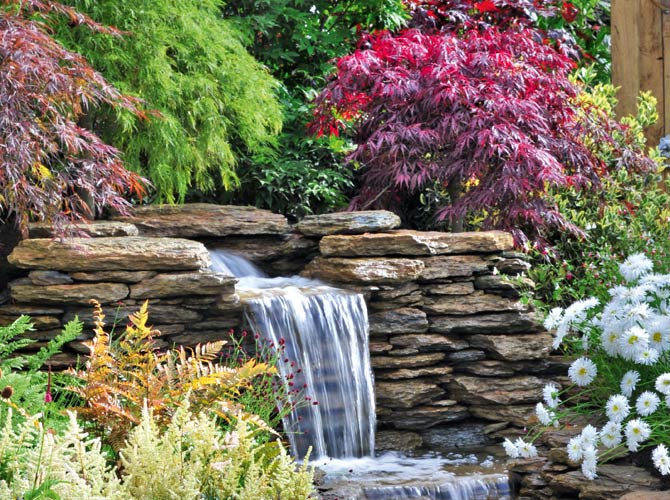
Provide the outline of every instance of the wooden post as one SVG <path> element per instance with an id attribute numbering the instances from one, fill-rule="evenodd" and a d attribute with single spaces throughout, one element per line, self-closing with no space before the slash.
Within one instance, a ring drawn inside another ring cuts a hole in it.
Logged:
<path id="1" fill-rule="evenodd" d="M 648 144 L 652 146 L 657 145 L 661 137 L 670 131 L 670 0 L 611 0 L 612 78 L 614 85 L 620 87 L 618 94 L 619 102 L 617 113 L 619 117 L 629 114 L 636 114 L 636 103 L 640 90 L 651 91 L 658 101 L 659 121 L 647 131 Z"/>

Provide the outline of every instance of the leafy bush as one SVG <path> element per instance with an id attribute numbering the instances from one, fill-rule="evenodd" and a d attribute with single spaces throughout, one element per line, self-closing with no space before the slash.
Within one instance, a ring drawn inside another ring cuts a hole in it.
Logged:
<path id="1" fill-rule="evenodd" d="M 239 34 L 230 23 L 221 18 L 220 10 L 223 4 L 220 0 L 145 0 L 130 2 L 110 0 L 67 0 L 69 4 L 85 12 L 100 22 L 114 26 L 129 33 L 123 38 L 92 34 L 84 30 L 62 26 L 58 35 L 68 46 L 85 56 L 110 81 L 126 92 L 143 98 L 149 107 L 160 112 L 160 117 L 144 122 L 127 113 L 101 109 L 88 115 L 85 120 L 106 139 L 123 151 L 123 157 L 128 168 L 147 176 L 155 187 L 157 200 L 166 202 L 183 201 L 189 189 L 211 192 L 220 187 L 231 189 L 237 182 L 234 167 L 242 155 L 264 151 L 273 145 L 281 124 L 281 110 L 275 95 L 277 83 L 259 63 L 245 51 Z"/>
<path id="2" fill-rule="evenodd" d="M 84 401 L 84 406 L 76 409 L 80 417 L 94 424 L 94 429 L 117 451 L 122 446 L 130 429 L 139 423 L 145 405 L 159 424 L 165 426 L 186 396 L 195 412 L 207 410 L 223 418 L 243 418 L 268 431 L 273 432 L 259 417 L 244 411 L 242 406 L 235 403 L 235 397 L 250 384 L 257 375 L 276 372 L 274 368 L 251 359 L 236 367 L 227 367 L 214 361 L 224 345 L 223 341 L 209 343 L 192 349 L 181 347 L 160 353 L 154 345 L 155 330 L 148 326 L 148 302 L 144 303 L 138 312 L 130 316 L 128 325 L 117 341 L 112 341 L 104 326 L 104 315 L 97 301 L 91 301 L 94 305 L 95 337 L 88 343 L 90 354 L 84 369 L 71 372 L 82 381 L 69 389 Z"/>
<path id="3" fill-rule="evenodd" d="M 54 374 L 52 383 L 52 374 L 42 371 L 50 358 L 59 351 L 64 344 L 75 339 L 82 332 L 82 323 L 75 319 L 67 324 L 62 332 L 50 341 L 37 352 L 30 354 L 18 352 L 36 342 L 25 336 L 33 328 L 28 316 L 21 316 L 10 325 L 0 327 L 0 394 L 6 405 L 0 405 L 0 423 L 8 419 L 8 408 L 15 408 L 32 415 L 49 411 L 49 404 L 55 396 L 57 406 L 61 405 L 59 389 L 67 382 L 61 375 Z M 13 416 L 17 421 L 22 420 L 21 411 Z M 59 421 L 56 414 L 54 420 Z"/>
<path id="4" fill-rule="evenodd" d="M 553 243 L 553 254 L 536 252 L 530 276 L 536 283 L 536 296 L 546 309 L 556 305 L 565 305 L 593 294 L 601 296 L 613 285 L 618 272 L 618 264 L 627 253 L 645 252 L 664 269 L 670 269 L 670 205 L 668 179 L 662 175 L 664 164 L 658 150 L 648 151 L 655 167 L 642 175 L 628 170 L 622 166 L 621 149 L 643 154 L 647 145 L 643 130 L 657 120 L 655 99 L 649 93 L 641 93 L 639 100 L 638 115 L 622 117 L 619 133 L 613 135 L 614 145 L 590 141 L 586 144 L 606 165 L 611 174 L 602 179 L 600 191 L 576 191 L 568 189 L 555 190 L 553 194 L 560 211 L 568 220 L 585 230 L 585 234 L 578 238 L 559 232 L 550 234 L 548 239 Z M 616 105 L 615 88 L 611 85 L 598 84 L 587 89 L 579 95 L 578 100 L 587 116 L 594 109 L 607 114 L 609 119 L 615 119 L 614 110 Z"/>
<path id="5" fill-rule="evenodd" d="M 74 412 L 69 412 L 69 425 L 62 435 L 51 432 L 42 425 L 37 417 L 28 419 L 17 431 L 7 423 L 0 434 L 0 498 L 102 500 L 223 499 L 259 500 L 269 498 L 308 499 L 312 491 L 312 473 L 305 463 L 298 469 L 279 441 L 257 445 L 252 430 L 241 420 L 233 431 L 224 435 L 213 420 L 203 414 L 193 414 L 185 401 L 168 421 L 166 429 L 157 424 L 150 410 L 144 406 L 138 425 L 133 427 L 120 452 L 122 470 L 111 465 L 99 438 L 91 438 L 79 425 Z"/>
<path id="6" fill-rule="evenodd" d="M 445 19 L 465 20 L 442 24 L 415 17 L 413 25 L 422 28 L 404 30 L 396 34 L 383 32 L 362 38 L 358 50 L 338 61 L 337 73 L 318 98 L 313 130 L 323 135 L 350 126 L 357 148 L 348 158 L 356 167 L 360 186 L 350 208 L 390 208 L 407 219 L 421 202 L 421 193 L 430 188 L 436 195 L 433 214 L 438 221 L 448 221 L 454 231 L 469 227 L 494 228 L 512 231 L 520 244 L 529 238 L 545 244 L 550 230 L 581 235 L 581 230 L 561 213 L 549 190 L 568 186 L 575 191 L 597 191 L 608 172 L 606 164 L 590 150 L 585 140 L 612 145 L 619 126 L 594 109 L 586 120 L 574 101 L 580 89 L 567 79 L 574 63 L 543 41 L 544 33 L 530 25 L 526 13 L 516 14 L 519 5 L 532 2 L 498 2 L 517 7 L 491 12 L 481 5 L 473 10 L 470 2 L 454 2 Z M 636 151 L 620 150 L 621 167 L 636 172 L 649 170 L 650 162 Z"/>
<path id="7" fill-rule="evenodd" d="M 670 474 L 670 459 L 667 448 L 670 438 L 667 423 L 670 416 L 670 319 L 666 300 L 670 294 L 670 274 L 653 273 L 653 262 L 641 254 L 633 254 L 618 267 L 625 284 L 614 286 L 604 300 L 593 297 L 576 302 L 565 309 L 557 308 L 552 310 L 545 321 L 546 328 L 555 330 L 554 348 L 562 347 L 575 358 L 567 372 L 572 385 L 560 391 L 551 383 L 544 388 L 544 401 L 536 406 L 538 419 L 542 425 L 568 425 L 583 416 L 589 424 L 566 447 L 571 462 L 581 463 L 584 476 L 593 480 L 597 475 L 597 464 L 625 454 L 625 450 L 636 452 L 655 445 L 651 460 L 662 475 Z M 510 456 L 531 456 L 537 453 L 533 443 L 519 438 L 516 442 L 505 441 L 505 448 Z M 543 432 L 540 428 L 530 434 L 532 442 Z M 571 403 L 560 401 L 568 394 Z"/>
<path id="8" fill-rule="evenodd" d="M 51 221 L 61 232 L 67 221 L 79 221 L 91 218 L 104 207 L 108 206 L 125 213 L 129 206 L 123 194 L 142 196 L 142 179 L 124 169 L 117 150 L 101 141 L 90 127 L 81 127 L 80 122 L 84 115 L 102 105 L 140 121 L 145 117 L 138 108 L 137 101 L 122 95 L 91 67 L 83 57 L 67 50 L 53 39 L 49 27 L 56 20 L 51 14 L 57 14 L 71 22 L 83 25 L 82 32 L 105 31 L 110 39 L 118 39 L 118 32 L 105 28 L 74 10 L 53 2 L 8 0 L 0 8 L 0 70 L 3 76 L 0 81 L 0 217 L 14 219 L 22 228 L 31 219 Z"/>

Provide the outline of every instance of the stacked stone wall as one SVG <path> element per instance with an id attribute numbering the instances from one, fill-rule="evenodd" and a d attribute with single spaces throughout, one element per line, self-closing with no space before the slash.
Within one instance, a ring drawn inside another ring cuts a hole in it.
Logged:
<path id="1" fill-rule="evenodd" d="M 492 433 L 524 425 L 549 378 L 564 367 L 549 356 L 551 341 L 529 306 L 520 301 L 518 286 L 525 280 L 508 280 L 529 268 L 522 255 L 514 253 L 511 236 L 500 232 L 463 233 L 459 234 L 398 230 L 399 218 L 388 212 L 357 212 L 308 217 L 293 227 L 281 216 L 247 207 L 226 207 L 198 204 L 181 207 L 148 207 L 137 210 L 134 218 L 99 222 L 79 228 L 93 237 L 60 241 L 50 238 L 46 227 L 33 226 L 30 239 L 21 241 L 8 260 L 27 272 L 27 276 L 10 283 L 11 302 L 0 307 L 0 323 L 7 323 L 21 313 L 32 315 L 36 327 L 30 336 L 44 343 L 76 315 L 91 327 L 91 297 L 102 303 L 110 323 L 116 317 L 125 325 L 125 317 L 149 299 L 151 323 L 162 332 L 159 345 L 184 344 L 191 345 L 225 337 L 229 329 L 242 327 L 242 309 L 231 276 L 211 272 L 207 248 L 224 248 L 251 259 L 273 275 L 298 273 L 363 293 L 369 308 L 371 357 L 374 371 L 381 444 L 386 440 L 412 448 L 429 439 L 433 428 L 478 423 L 480 430 Z M 73 362 L 77 354 L 88 352 L 82 342 L 91 334 L 84 334 L 56 360 L 60 366 Z"/>

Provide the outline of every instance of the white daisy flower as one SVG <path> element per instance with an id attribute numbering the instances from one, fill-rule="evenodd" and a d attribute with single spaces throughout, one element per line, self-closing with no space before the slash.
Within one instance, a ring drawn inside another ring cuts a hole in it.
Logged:
<path id="1" fill-rule="evenodd" d="M 662 353 L 670 348 L 670 318 L 664 317 L 655 317 L 645 325 L 645 329 L 649 332 L 649 342 L 650 346 Z"/>
<path id="2" fill-rule="evenodd" d="M 507 438 L 506 437 L 503 443 L 503 447 L 507 455 L 512 458 L 518 458 L 519 456 L 519 451 L 516 445 L 511 441 Z"/>
<path id="3" fill-rule="evenodd" d="M 592 480 L 597 477 L 596 471 L 597 465 L 597 452 L 595 446 L 589 445 L 584 449 L 583 456 L 583 460 L 581 465 L 581 469 L 583 474 L 587 479 Z"/>
<path id="4" fill-rule="evenodd" d="M 647 348 L 638 354 L 634 361 L 638 364 L 644 365 L 646 366 L 650 366 L 654 364 L 658 361 L 660 354 L 656 349 L 651 348 Z"/>
<path id="5" fill-rule="evenodd" d="M 537 457 L 537 449 L 533 444 L 525 442 L 522 438 L 517 438 L 514 444 L 516 447 L 521 457 L 528 458 Z"/>
<path id="6" fill-rule="evenodd" d="M 598 431 L 594 426 L 589 424 L 583 428 L 581 433 L 582 441 L 582 446 L 585 447 L 591 445 L 595 446 L 596 441 L 598 436 Z"/>
<path id="7" fill-rule="evenodd" d="M 621 443 L 622 439 L 621 430 L 621 424 L 613 421 L 609 421 L 601 430 L 599 434 L 600 440 L 603 445 L 607 448 L 613 448 L 617 446 Z"/>
<path id="8" fill-rule="evenodd" d="M 544 406 L 542 402 L 538 402 L 536 406 L 536 414 L 541 424 L 546 426 L 551 425 L 553 420 L 552 416 L 549 412 Z"/>
<path id="9" fill-rule="evenodd" d="M 563 308 L 557 307 L 551 310 L 548 314 L 543 323 L 544 327 L 548 330 L 552 330 L 558 327 L 558 326 L 562 321 L 563 312 Z"/>
<path id="10" fill-rule="evenodd" d="M 650 415 L 656 411 L 660 402 L 660 398 L 654 393 L 649 391 L 644 391 L 638 398 L 636 404 L 636 409 L 639 415 L 644 416 Z"/>
<path id="11" fill-rule="evenodd" d="M 614 329 L 604 328 L 600 336 L 601 340 L 601 344 L 606 353 L 612 357 L 616 357 L 619 353 L 619 344 L 618 344 L 620 336 L 619 331 Z"/>
<path id="12" fill-rule="evenodd" d="M 582 436 L 578 435 L 570 439 L 567 446 L 568 457 L 571 462 L 577 463 L 581 461 L 583 456 L 583 443 Z"/>
<path id="13" fill-rule="evenodd" d="M 623 278 L 628 282 L 636 280 L 652 271 L 653 267 L 652 261 L 642 253 L 635 253 L 637 254 L 630 255 L 624 262 L 619 265 L 619 271 Z"/>
<path id="14" fill-rule="evenodd" d="M 594 362 L 584 356 L 574 361 L 569 368 L 568 375 L 572 382 L 579 386 L 585 386 L 591 383 L 595 378 L 597 374 L 597 368 Z"/>
<path id="15" fill-rule="evenodd" d="M 638 418 L 629 421 L 626 425 L 625 432 L 628 450 L 635 453 L 638 449 L 639 444 L 648 438 L 651 432 L 650 426 L 645 422 Z"/>
<path id="16" fill-rule="evenodd" d="M 665 373 L 656 378 L 655 387 L 657 391 L 665 395 L 670 395 L 670 373 Z"/>
<path id="17" fill-rule="evenodd" d="M 629 360 L 633 360 L 644 350 L 648 348 L 648 334 L 644 329 L 637 326 L 634 326 L 625 331 L 619 339 L 619 351 L 623 357 Z"/>
<path id="18" fill-rule="evenodd" d="M 652 453 L 652 457 L 654 465 L 659 471 L 663 475 L 668 475 L 670 472 L 670 459 L 667 448 L 663 444 L 659 444 Z"/>
<path id="19" fill-rule="evenodd" d="M 624 374 L 621 381 L 620 386 L 622 394 L 628 397 L 631 397 L 637 383 L 640 379 L 640 375 L 637 371 L 631 370 Z"/>
<path id="20" fill-rule="evenodd" d="M 609 420 L 617 423 L 621 423 L 626 418 L 629 413 L 630 409 L 627 398 L 622 395 L 611 395 L 606 404 L 606 413 Z"/>
<path id="21" fill-rule="evenodd" d="M 556 385 L 550 383 L 545 385 L 543 389 L 543 398 L 546 405 L 551 408 L 556 408 L 560 403 L 560 399 L 558 398 L 559 390 Z"/>

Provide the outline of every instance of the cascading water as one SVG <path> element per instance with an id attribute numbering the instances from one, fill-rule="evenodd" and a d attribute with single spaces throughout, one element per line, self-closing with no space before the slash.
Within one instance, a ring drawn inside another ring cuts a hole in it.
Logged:
<path id="1" fill-rule="evenodd" d="M 244 258 L 216 249 L 212 253 L 213 269 L 232 274 L 240 279 L 236 288 L 245 307 L 245 314 L 250 327 L 275 345 L 284 345 L 286 359 L 296 361 L 301 369 L 300 373 L 292 372 L 288 364 L 280 363 L 283 377 L 293 374 L 294 387 L 306 386 L 315 402 L 295 409 L 284 421 L 293 454 L 301 458 L 312 447 L 312 462 L 325 469 L 340 498 L 350 500 L 499 500 L 508 499 L 510 494 L 506 476 L 492 470 L 486 473 L 479 464 L 477 474 L 458 476 L 450 468 L 456 470 L 464 464 L 480 462 L 479 458 L 461 457 L 454 460 L 434 455 L 414 458 L 395 453 L 374 457 L 375 408 L 372 373 L 369 356 L 367 310 L 362 295 L 326 286 L 316 281 L 299 277 L 285 278 L 270 278 Z"/>

